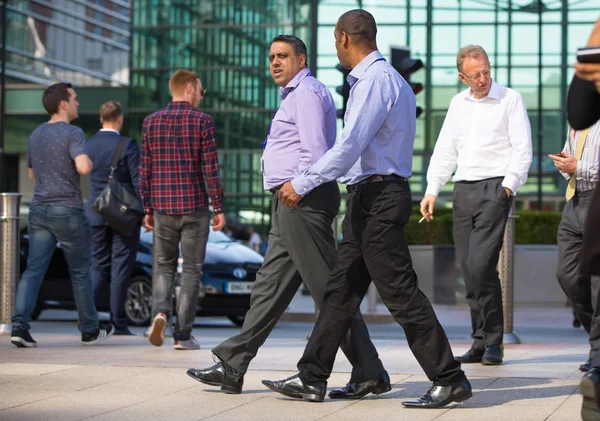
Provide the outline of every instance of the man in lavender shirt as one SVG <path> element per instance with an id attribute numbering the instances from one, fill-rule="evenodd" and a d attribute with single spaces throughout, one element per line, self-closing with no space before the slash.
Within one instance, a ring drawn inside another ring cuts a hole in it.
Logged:
<path id="1" fill-rule="evenodd" d="M 271 75 L 280 88 L 282 98 L 280 107 L 275 114 L 265 141 L 263 158 L 264 188 L 273 194 L 272 228 L 269 234 L 267 253 L 253 286 L 250 308 L 240 333 L 223 342 L 212 350 L 219 362 L 208 370 L 190 369 L 187 374 L 206 385 L 219 386 L 226 393 L 241 393 L 244 375 L 250 363 L 303 282 L 308 288 L 318 308 L 323 304 L 325 285 L 337 257 L 332 225 L 340 204 L 340 193 L 336 181 L 325 182 L 304 196 L 297 208 L 290 208 L 279 202 L 278 193 L 281 186 L 304 172 L 306 168 L 315 164 L 335 144 L 336 128 L 336 111 L 332 95 L 324 85 L 312 76 L 307 66 L 307 55 L 305 43 L 293 35 L 279 35 L 272 40 L 269 57 Z M 383 393 L 391 390 L 389 378 L 371 341 L 362 316 L 358 310 L 341 346 L 353 368 L 350 380 L 346 387 L 332 390 L 330 398 L 357 399 L 371 393 Z"/>

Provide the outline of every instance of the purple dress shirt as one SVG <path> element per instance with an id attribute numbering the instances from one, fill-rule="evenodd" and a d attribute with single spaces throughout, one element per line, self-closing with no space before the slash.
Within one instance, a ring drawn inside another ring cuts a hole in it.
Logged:
<path id="1" fill-rule="evenodd" d="M 334 145 L 336 136 L 336 112 L 333 98 L 329 90 L 319 81 L 311 75 L 309 69 L 303 69 L 284 88 L 280 88 L 282 98 L 280 106 L 274 116 L 267 139 L 262 159 L 262 165 L 264 180 L 264 189 L 269 190 L 293 179 L 307 168 L 315 163 Z"/>

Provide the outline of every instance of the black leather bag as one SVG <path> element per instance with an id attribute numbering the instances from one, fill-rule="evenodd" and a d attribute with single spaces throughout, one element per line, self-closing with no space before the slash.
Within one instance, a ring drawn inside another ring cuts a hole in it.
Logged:
<path id="1" fill-rule="evenodd" d="M 102 216 L 108 225 L 120 234 L 127 236 L 131 235 L 144 216 L 143 206 L 139 197 L 130 187 L 125 185 L 117 180 L 113 176 L 114 172 L 117 168 L 118 162 L 125 140 L 121 138 L 114 157 L 108 183 L 101 193 L 93 203 L 92 207 L 96 212 Z"/>

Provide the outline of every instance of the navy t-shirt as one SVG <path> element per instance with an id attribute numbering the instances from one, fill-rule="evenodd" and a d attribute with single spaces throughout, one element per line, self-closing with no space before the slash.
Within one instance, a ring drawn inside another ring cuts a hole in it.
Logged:
<path id="1" fill-rule="evenodd" d="M 77 172 L 74 159 L 84 153 L 84 144 L 85 140 L 84 133 L 80 128 L 64 122 L 57 122 L 53 123 L 44 123 L 31 133 L 29 140 L 28 159 L 28 166 L 33 169 L 35 180 L 35 187 L 32 205 L 58 205 L 77 208 L 83 207 L 79 173 Z"/>

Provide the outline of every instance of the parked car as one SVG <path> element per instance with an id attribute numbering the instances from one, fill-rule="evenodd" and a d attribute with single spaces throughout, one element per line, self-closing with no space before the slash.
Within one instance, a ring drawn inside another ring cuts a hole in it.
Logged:
<path id="1" fill-rule="evenodd" d="M 221 232 L 215 232 L 211 230 L 208 241 L 202 279 L 203 286 L 199 295 L 197 316 L 226 316 L 235 324 L 241 326 L 250 305 L 250 293 L 258 270 L 264 258 L 248 247 L 231 239 Z M 145 326 L 150 324 L 152 296 L 152 246 L 153 236 L 151 232 L 142 232 L 140 236 L 140 245 L 136 260 L 136 265 L 128 285 L 126 305 L 127 318 L 131 325 Z M 36 307 L 32 316 L 34 320 L 38 318 L 41 312 L 46 309 L 75 309 L 69 273 L 60 243 L 57 243 L 49 268 L 39 293 Z M 102 289 L 96 298 L 96 306 L 99 311 L 110 311 L 109 287 Z M 25 229 L 21 235 L 21 273 L 25 270 L 27 258 L 29 237 Z M 179 257 L 174 296 L 178 293 L 183 258 Z"/>

